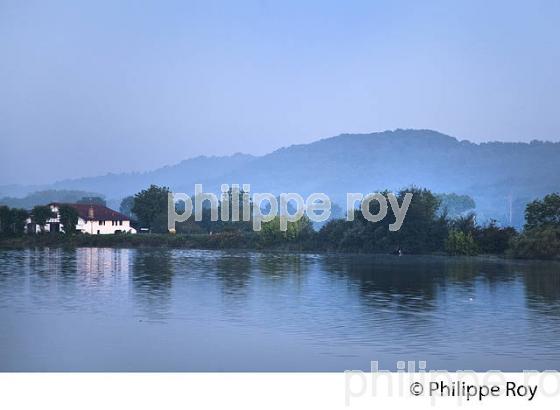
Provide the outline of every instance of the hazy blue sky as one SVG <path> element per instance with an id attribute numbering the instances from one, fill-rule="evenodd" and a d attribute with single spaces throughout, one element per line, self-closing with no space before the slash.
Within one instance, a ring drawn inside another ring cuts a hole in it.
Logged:
<path id="1" fill-rule="evenodd" d="M 365 1 L 307 2 L 297 1 L 201 2 L 177 1 L 0 1 L 0 183 L 39 183 L 69 177 L 103 174 L 110 171 L 144 170 L 200 154 L 265 153 L 284 145 L 307 142 L 345 132 L 367 132 L 398 128 L 430 128 L 472 141 L 498 140 L 560 139 L 560 1 Z"/>

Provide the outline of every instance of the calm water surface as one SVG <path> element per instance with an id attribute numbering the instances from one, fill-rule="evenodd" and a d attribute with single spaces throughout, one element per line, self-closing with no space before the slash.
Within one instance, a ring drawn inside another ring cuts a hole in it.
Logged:
<path id="1" fill-rule="evenodd" d="M 368 369 L 372 360 L 378 360 L 382 369 L 395 370 L 397 360 L 426 360 L 429 369 L 524 370 L 560 369 L 560 265 L 556 263 L 504 261 L 435 257 L 417 257 L 314 255 L 179 250 L 81 249 L 0 250 L 0 371 L 308 371 Z"/>

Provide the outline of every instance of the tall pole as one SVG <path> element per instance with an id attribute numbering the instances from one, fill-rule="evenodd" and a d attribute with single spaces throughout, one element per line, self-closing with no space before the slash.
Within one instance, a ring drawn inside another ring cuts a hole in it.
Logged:
<path id="1" fill-rule="evenodd" d="M 512 206 L 512 193 L 510 192 L 508 196 L 509 206 L 509 225 L 512 226 L 513 213 Z"/>

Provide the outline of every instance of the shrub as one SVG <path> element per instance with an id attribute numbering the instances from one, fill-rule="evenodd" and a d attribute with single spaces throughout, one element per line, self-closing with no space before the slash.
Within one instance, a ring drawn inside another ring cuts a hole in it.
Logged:
<path id="1" fill-rule="evenodd" d="M 453 255 L 476 255 L 478 252 L 478 248 L 471 234 L 456 230 L 451 230 L 445 243 L 445 249 L 448 254 Z"/>
<path id="2" fill-rule="evenodd" d="M 511 241 L 511 249 L 514 257 L 523 258 L 541 258 L 545 259 L 560 258 L 560 227 L 556 226 L 545 226 L 545 227 L 529 229 Z"/>

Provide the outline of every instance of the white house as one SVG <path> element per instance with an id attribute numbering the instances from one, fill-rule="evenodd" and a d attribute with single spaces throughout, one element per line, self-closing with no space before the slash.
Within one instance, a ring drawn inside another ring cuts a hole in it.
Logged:
<path id="1" fill-rule="evenodd" d="M 125 215 L 99 204 L 66 204 L 77 210 L 78 216 L 78 223 L 76 226 L 76 231 L 88 234 L 107 234 L 130 233 L 135 234 L 136 230 L 131 226 L 129 217 Z M 63 204 L 55 203 L 48 204 L 56 217 L 47 220 L 44 229 L 47 232 L 63 232 L 64 228 L 60 221 L 59 207 Z M 32 223 L 31 218 L 27 219 L 27 231 L 36 233 L 40 232 L 40 227 Z"/>

